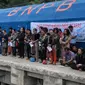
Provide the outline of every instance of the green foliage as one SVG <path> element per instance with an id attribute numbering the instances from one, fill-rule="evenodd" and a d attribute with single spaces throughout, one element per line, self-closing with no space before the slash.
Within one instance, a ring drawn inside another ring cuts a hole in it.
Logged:
<path id="1" fill-rule="evenodd" d="M 43 2 L 56 1 L 54 0 L 0 0 L 0 8 L 5 8 L 18 6 L 22 6 L 32 4 L 38 4 Z M 55 0 L 58 1 L 60 0 Z"/>

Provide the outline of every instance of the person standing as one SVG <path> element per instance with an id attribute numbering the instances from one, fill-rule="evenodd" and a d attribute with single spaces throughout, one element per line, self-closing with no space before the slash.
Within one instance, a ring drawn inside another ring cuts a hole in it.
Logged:
<path id="1" fill-rule="evenodd" d="M 19 47 L 19 55 L 20 57 L 18 58 L 24 58 L 24 44 L 25 32 L 25 28 L 21 27 L 20 32 L 19 36 L 18 34 Z"/>
<path id="2" fill-rule="evenodd" d="M 12 52 L 13 56 L 16 56 L 16 39 L 17 35 L 14 29 L 12 29 L 11 39 L 12 43 Z"/>
<path id="3" fill-rule="evenodd" d="M 2 43 L 3 33 L 1 27 L 0 28 L 0 54 L 2 54 Z"/>
<path id="4" fill-rule="evenodd" d="M 51 42 L 52 50 L 50 54 L 52 54 L 50 56 L 51 60 L 50 64 L 54 64 L 55 65 L 59 59 L 60 57 L 60 48 L 61 50 L 60 41 L 59 42 L 60 38 L 58 34 L 58 28 L 54 28 L 53 31 L 55 33 L 52 33 L 51 38 Z"/>
<path id="5" fill-rule="evenodd" d="M 2 41 L 3 53 L 4 56 L 7 56 L 8 44 L 8 36 L 5 29 L 4 31 L 3 29 L 3 36 Z"/>
<path id="6" fill-rule="evenodd" d="M 72 47 L 75 46 L 76 46 L 76 42 L 77 32 L 74 31 L 73 26 L 70 25 L 68 28 L 70 32 L 71 36 L 71 38 L 72 38 L 70 42 L 70 47 L 72 51 Z"/>
<path id="7" fill-rule="evenodd" d="M 27 58 L 26 60 L 28 60 L 30 57 L 31 48 L 29 43 L 31 40 L 31 32 L 28 28 L 26 31 L 25 40 L 24 38 L 25 44 L 26 49 L 25 47 L 26 50 Z"/>
<path id="8" fill-rule="evenodd" d="M 62 57 L 65 50 L 66 47 L 70 48 L 71 35 L 69 30 L 67 29 L 65 29 L 63 35 L 61 39 L 60 37 L 61 49 L 62 47 L 61 53 L 62 51 Z"/>
<path id="9" fill-rule="evenodd" d="M 48 42 L 48 36 L 47 35 L 48 29 L 44 27 L 42 27 L 41 30 L 41 35 L 39 39 L 39 58 L 43 64 L 44 64 L 48 63 L 46 62 L 47 54 L 46 56 Z"/>

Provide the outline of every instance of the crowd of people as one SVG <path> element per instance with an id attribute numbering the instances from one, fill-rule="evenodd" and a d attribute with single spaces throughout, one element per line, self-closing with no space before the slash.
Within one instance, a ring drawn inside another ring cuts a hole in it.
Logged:
<path id="1" fill-rule="evenodd" d="M 62 32 L 62 30 L 58 28 L 51 29 L 47 30 L 49 29 L 45 27 L 40 27 L 39 30 L 40 30 L 39 33 L 35 27 L 31 33 L 31 30 L 30 29 L 26 29 L 23 27 L 20 28 L 20 30 L 16 30 L 12 28 L 10 28 L 8 33 L 7 34 L 6 30 L 2 30 L 2 28 L 0 28 L 0 54 L 4 56 L 11 55 L 14 57 L 16 57 L 18 54 L 20 59 L 21 58 L 27 57 L 26 60 L 28 60 L 32 59 L 32 58 L 36 60 L 36 58 L 37 57 L 33 56 L 36 52 L 36 51 L 35 47 L 36 48 L 35 44 L 37 41 L 37 53 L 39 54 L 38 59 L 39 62 L 44 64 L 48 64 L 47 63 L 48 60 L 50 65 L 51 64 L 56 65 L 59 61 L 60 63 L 60 64 L 64 66 L 68 66 L 74 69 L 79 70 L 83 70 L 84 72 L 85 68 L 85 56 L 84 49 L 80 48 L 77 48 L 76 43 L 76 41 L 77 33 L 74 31 L 73 26 L 70 25 L 68 28 L 64 29 L 64 32 Z"/>

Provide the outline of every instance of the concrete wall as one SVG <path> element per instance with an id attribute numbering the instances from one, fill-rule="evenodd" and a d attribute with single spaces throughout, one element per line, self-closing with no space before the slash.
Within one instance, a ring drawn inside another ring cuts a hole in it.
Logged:
<path id="1" fill-rule="evenodd" d="M 14 59 L 9 57 L 9 60 L 8 58 L 4 58 L 4 57 L 0 59 L 0 79 L 1 85 L 5 85 L 5 83 L 11 85 L 85 85 L 85 72 L 81 72 L 73 70 L 67 67 L 63 67 L 59 65 L 55 66 L 48 65 L 44 65 L 34 62 L 36 63 L 26 62 L 26 60 Z"/>

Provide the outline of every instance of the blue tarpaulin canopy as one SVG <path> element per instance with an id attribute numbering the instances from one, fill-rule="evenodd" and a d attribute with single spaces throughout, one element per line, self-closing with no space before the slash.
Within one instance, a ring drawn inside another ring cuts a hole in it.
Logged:
<path id="1" fill-rule="evenodd" d="M 65 1 L 60 1 L 56 2 L 46 3 L 35 5 L 31 5 L 19 7 L 10 8 L 6 9 L 0 9 L 0 26 L 2 26 L 2 27 L 7 29 L 10 26 L 14 27 L 16 29 L 17 27 L 17 29 L 21 26 L 29 27 L 30 26 L 30 22 L 56 22 L 63 21 L 61 22 L 66 21 L 72 21 L 81 20 L 85 20 L 85 0 L 63 0 Z"/>

